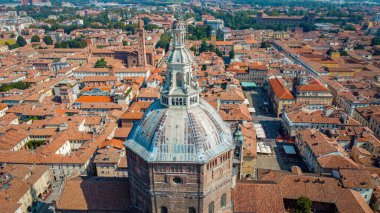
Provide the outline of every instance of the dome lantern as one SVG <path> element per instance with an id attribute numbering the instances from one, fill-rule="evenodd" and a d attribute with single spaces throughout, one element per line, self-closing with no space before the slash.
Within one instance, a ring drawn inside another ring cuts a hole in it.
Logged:
<path id="1" fill-rule="evenodd" d="M 181 48 L 185 47 L 185 43 L 186 29 L 184 23 L 182 21 L 178 21 L 180 22 L 177 22 L 176 27 L 177 28 L 173 29 L 174 47 L 175 48 Z"/>
<path id="2" fill-rule="evenodd" d="M 188 108 L 195 105 L 199 104 L 199 88 L 197 80 L 192 76 L 193 65 L 194 63 L 194 58 L 191 52 L 187 49 L 185 45 L 185 41 L 186 29 L 184 23 L 180 21 L 176 24 L 176 28 L 173 31 L 173 47 L 170 53 L 167 61 L 168 67 L 164 84 L 161 91 L 161 104 L 162 104 L 168 107 L 184 107 Z"/>

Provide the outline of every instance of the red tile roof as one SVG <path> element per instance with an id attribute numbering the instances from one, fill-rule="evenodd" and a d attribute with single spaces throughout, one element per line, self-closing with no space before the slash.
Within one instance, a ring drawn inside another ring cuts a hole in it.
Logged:
<path id="1" fill-rule="evenodd" d="M 277 78 L 271 78 L 270 80 L 269 78 L 269 82 L 271 86 L 271 87 L 275 94 L 279 99 L 294 99 L 294 97 L 291 92 L 290 92 L 288 88 L 287 89 L 283 82 L 283 79 Z"/>
<path id="2" fill-rule="evenodd" d="M 114 139 L 110 139 L 112 140 L 107 140 L 105 141 L 101 144 L 100 144 L 99 148 L 101 149 L 105 147 L 109 146 L 120 149 L 124 149 L 123 142 L 122 140 Z"/>
<path id="3" fill-rule="evenodd" d="M 310 84 L 298 86 L 297 88 L 299 91 L 303 91 L 324 92 L 328 91 L 330 90 L 318 81 L 317 80 L 313 80 L 308 83 Z"/>
<path id="4" fill-rule="evenodd" d="M 252 212 L 256 213 L 279 212 L 285 212 L 283 203 L 283 199 L 279 191 L 279 187 L 275 184 L 245 183 L 237 183 L 236 186 L 232 192 L 232 196 L 234 207 L 234 212 L 241 213 L 246 212 L 244 213 Z"/>
<path id="5" fill-rule="evenodd" d="M 112 102 L 112 98 L 108 96 L 83 96 L 79 97 L 76 101 L 77 102 Z"/>
<path id="6" fill-rule="evenodd" d="M 57 209 L 64 210 L 82 210 L 111 211 L 128 212 L 130 205 L 130 196 L 129 183 L 127 179 L 108 178 L 92 177 L 77 177 L 66 181 L 65 187 L 64 187 L 60 196 L 57 200 Z"/>

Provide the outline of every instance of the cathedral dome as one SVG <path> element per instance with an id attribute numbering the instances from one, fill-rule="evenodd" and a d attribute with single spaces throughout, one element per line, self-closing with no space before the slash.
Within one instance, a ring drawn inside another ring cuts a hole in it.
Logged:
<path id="1" fill-rule="evenodd" d="M 173 32 L 173 36 L 174 40 L 168 60 L 168 67 L 165 80 L 165 85 L 162 87 L 160 100 L 153 103 L 145 113 L 141 121 L 135 124 L 130 133 L 125 146 L 145 160 L 149 162 L 180 162 L 203 163 L 207 162 L 211 159 L 234 148 L 230 129 L 225 123 L 217 111 L 209 104 L 200 98 L 197 79 L 192 76 L 192 71 L 193 57 L 189 50 L 185 47 L 185 36 L 186 32 L 183 23 L 179 22 Z"/>
<path id="2" fill-rule="evenodd" d="M 234 148 L 233 144 L 231 132 L 215 109 L 204 100 L 200 100 L 199 104 L 190 108 L 174 107 L 167 107 L 163 105 L 158 101 L 154 102 L 146 112 L 143 118 L 139 124 L 134 126 L 125 145 L 128 148 L 148 162 L 183 162 L 204 163 L 213 158 Z"/>
<path id="3" fill-rule="evenodd" d="M 185 48 L 175 48 L 170 54 L 167 62 L 173 64 L 192 64 L 194 61 L 193 57 L 189 50 Z"/>

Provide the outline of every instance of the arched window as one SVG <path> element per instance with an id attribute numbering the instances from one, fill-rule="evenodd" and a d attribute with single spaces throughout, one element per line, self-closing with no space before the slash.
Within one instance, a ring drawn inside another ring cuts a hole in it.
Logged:
<path id="1" fill-rule="evenodd" d="M 214 202 L 211 202 L 208 207 L 208 213 L 214 213 Z"/>
<path id="2" fill-rule="evenodd" d="M 183 87 L 183 74 L 181 72 L 177 72 L 176 75 L 176 86 L 179 87 Z"/>
<path id="3" fill-rule="evenodd" d="M 168 211 L 167 207 L 163 206 L 160 208 L 160 213 L 168 213 Z"/>
<path id="4" fill-rule="evenodd" d="M 188 213 L 196 213 L 196 211 L 194 207 L 190 207 L 188 210 Z"/>
<path id="5" fill-rule="evenodd" d="M 226 205 L 226 194 L 224 193 L 221 197 L 221 207 L 225 207 Z"/>

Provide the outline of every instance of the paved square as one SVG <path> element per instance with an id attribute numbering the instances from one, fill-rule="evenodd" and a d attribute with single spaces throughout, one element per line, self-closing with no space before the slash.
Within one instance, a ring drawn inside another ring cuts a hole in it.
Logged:
<path id="1" fill-rule="evenodd" d="M 268 169 L 279 170 L 281 169 L 279 164 L 275 155 L 258 155 L 256 159 L 256 168 L 261 169 Z"/>

